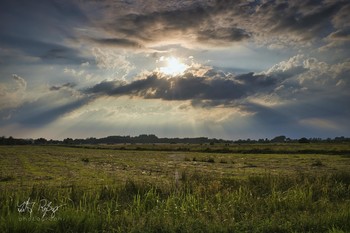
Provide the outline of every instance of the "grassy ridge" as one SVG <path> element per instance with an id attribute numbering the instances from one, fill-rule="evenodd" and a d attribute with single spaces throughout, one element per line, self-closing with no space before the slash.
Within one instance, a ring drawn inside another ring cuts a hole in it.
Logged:
<path id="1" fill-rule="evenodd" d="M 0 163 L 1 167 L 0 180 L 0 232 L 334 232 L 350 232 L 350 159 L 341 155 L 311 154 L 286 155 L 280 154 L 221 154 L 190 152 L 182 153 L 164 152 L 100 150 L 92 149 L 53 147 L 0 147 Z M 20 213 L 17 209 L 27 200 L 33 206 Z M 55 213 L 49 207 L 59 207 Z M 48 211 L 44 217 L 43 207 Z"/>

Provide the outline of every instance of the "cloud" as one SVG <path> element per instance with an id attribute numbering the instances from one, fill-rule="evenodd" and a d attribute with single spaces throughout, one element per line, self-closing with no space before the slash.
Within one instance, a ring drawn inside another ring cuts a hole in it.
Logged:
<path id="1" fill-rule="evenodd" d="M 350 74 L 350 62 L 344 62 L 331 65 L 320 61 L 315 58 L 309 58 L 304 61 L 304 66 L 307 70 L 299 75 L 297 79 L 302 86 L 306 87 L 311 90 L 316 90 L 320 91 L 321 90 L 327 92 L 335 92 L 333 94 L 345 91 L 349 87 L 350 83 L 348 82 L 348 78 Z"/>
<path id="2" fill-rule="evenodd" d="M 25 91 L 27 86 L 27 82 L 22 78 L 16 74 L 13 74 L 12 77 L 16 82 L 18 85 L 18 89 L 16 90 L 21 91 Z"/>
<path id="3" fill-rule="evenodd" d="M 0 25 L 3 30 L 0 33 L 7 34 L 17 37 L 22 37 L 33 40 L 34 39 L 40 40 L 44 34 L 46 40 L 54 38 L 59 39 L 63 37 L 71 35 L 71 29 L 90 22 L 88 18 L 78 5 L 71 1 L 64 0 L 60 1 L 50 1 L 42 0 L 30 1 L 14 0 L 12 1 L 3 2 L 0 13 L 4 18 L 0 21 Z M 12 30 L 15 28 L 19 30 Z"/>
<path id="4" fill-rule="evenodd" d="M 319 51 L 323 52 L 326 51 L 332 51 L 332 55 L 333 54 L 337 55 L 337 58 L 346 59 L 349 57 L 350 49 L 350 25 L 349 27 L 337 30 L 328 35 L 324 40 L 327 44 L 319 48 Z"/>
<path id="5" fill-rule="evenodd" d="M 70 68 L 65 67 L 63 71 L 64 73 L 72 75 L 74 77 L 80 77 L 84 75 L 85 75 L 85 70 L 77 70 Z M 83 67 L 85 66 L 80 66 Z"/>
<path id="6" fill-rule="evenodd" d="M 0 33 L 0 46 L 13 49 L 19 51 L 23 54 L 37 59 L 33 61 L 40 61 L 46 63 L 58 63 L 79 64 L 83 60 L 87 60 L 92 58 L 84 58 L 81 54 L 79 50 L 68 46 L 59 44 L 60 43 L 46 42 L 42 41 L 41 38 L 26 38 L 22 36 L 2 35 Z"/>
<path id="7" fill-rule="evenodd" d="M 104 81 L 95 85 L 87 90 L 86 89 L 86 93 L 90 94 L 90 93 L 106 95 L 112 95 L 112 92 L 118 87 L 124 84 L 125 83 L 118 80 L 114 81 Z"/>
<path id="8" fill-rule="evenodd" d="M 340 10 L 344 3 L 340 1 L 336 2 L 327 4 L 325 3 L 319 3 L 319 5 L 314 5 L 315 8 L 311 10 L 306 10 L 308 8 L 304 8 L 306 12 L 302 12 L 303 8 L 301 6 L 300 9 L 296 8 L 297 12 L 292 12 L 290 8 L 285 8 L 288 10 L 278 13 L 278 7 L 275 7 L 267 13 L 277 16 L 281 16 L 283 17 L 278 19 L 272 29 L 277 32 L 286 31 L 297 33 L 300 33 L 302 39 L 312 39 L 316 36 L 323 32 L 325 28 L 329 28 L 327 25 L 334 15 Z M 311 0 L 306 3 L 312 4 Z M 297 5 L 293 5 L 294 10 Z M 287 14 L 284 16 L 280 13 Z"/>
<path id="9" fill-rule="evenodd" d="M 6 85 L 2 84 L 0 84 L 0 110 L 15 108 L 21 104 L 24 98 L 26 92 L 27 86 L 27 82 L 21 77 L 16 74 L 12 74 L 12 78 L 15 82 L 15 85 L 11 84 Z"/>
<path id="10" fill-rule="evenodd" d="M 152 0 L 146 5 L 134 2 L 120 2 L 116 3 L 112 1 L 92 2 L 91 5 L 98 4 L 104 13 L 102 17 L 94 19 L 97 29 L 106 33 L 114 35 L 116 39 L 100 39 L 101 43 L 115 45 L 136 46 L 140 44 L 150 46 L 160 43 L 181 43 L 189 46 L 193 43 L 197 44 L 207 44 L 219 46 L 225 46 L 235 42 L 246 41 L 252 41 L 274 45 L 279 40 L 279 47 L 289 46 L 297 43 L 304 46 L 317 40 L 325 37 L 336 30 L 342 29 L 348 24 L 340 16 L 348 17 L 346 13 L 350 5 L 345 1 L 338 0 L 334 1 L 311 0 L 283 1 L 249 1 L 241 0 L 237 1 L 219 0 L 207 1 L 203 0 L 191 1 L 171 1 L 163 2 Z"/>
<path id="11" fill-rule="evenodd" d="M 347 101 L 350 97 L 348 93 L 349 83 L 346 78 L 350 75 L 349 63 L 328 64 L 317 59 L 299 54 L 277 64 L 264 72 L 258 73 L 251 72 L 237 75 L 207 68 L 207 72 L 201 75 L 196 75 L 194 70 L 189 69 L 187 73 L 181 76 L 171 77 L 155 72 L 142 78 L 130 82 L 120 81 L 104 81 L 82 91 L 87 95 L 91 95 L 97 98 L 105 96 L 140 98 L 147 100 L 180 101 L 188 103 L 190 107 L 199 110 L 210 109 L 215 112 L 218 108 L 235 111 L 246 118 L 246 120 L 256 127 L 261 127 L 265 132 L 269 131 L 278 134 L 286 132 L 292 132 L 299 136 L 297 131 L 302 132 L 306 129 L 310 132 L 321 133 L 325 135 L 336 132 L 342 132 L 344 121 L 343 116 L 350 116 Z M 226 122 L 230 122 L 230 117 L 224 118 Z M 314 127 L 320 123 L 320 130 Z"/>
<path id="12" fill-rule="evenodd" d="M 250 38 L 250 34 L 243 28 L 240 28 L 236 25 L 220 25 L 213 19 L 220 13 L 215 6 L 211 6 L 202 1 L 197 1 L 192 3 L 184 1 L 177 5 L 175 1 L 168 2 L 168 5 L 163 2 L 156 6 L 150 0 L 150 4 L 145 6 L 142 11 L 138 9 L 139 3 L 125 4 L 122 8 L 120 5 L 111 3 L 110 9 L 103 8 L 105 12 L 106 18 L 100 20 L 96 19 L 96 24 L 107 32 L 115 35 L 116 39 L 97 40 L 97 42 L 114 45 L 138 46 L 141 44 L 152 44 L 160 42 L 164 39 L 175 42 L 181 40 L 194 41 L 202 43 L 209 43 L 214 44 L 214 42 L 221 44 L 240 41 Z M 108 13 L 116 10 L 119 14 Z M 120 9 L 124 9 L 122 13 Z"/>
<path id="13" fill-rule="evenodd" d="M 66 114 L 68 114 L 75 110 L 87 105 L 94 100 L 94 97 L 84 95 L 73 89 L 75 85 L 72 83 L 66 83 L 60 86 L 53 86 L 49 88 L 49 91 L 41 90 L 41 93 L 34 98 L 24 98 L 15 106 L 10 109 L 0 109 L 0 114 L 4 121 L 0 121 L 0 125 L 10 125 L 14 123 L 18 124 L 23 127 L 30 127 L 39 128 L 51 123 L 62 117 Z"/>
<path id="14" fill-rule="evenodd" d="M 76 84 L 72 82 L 51 86 L 48 93 L 44 94 L 37 100 L 16 105 L 19 111 L 27 113 L 26 117 L 17 116 L 13 118 L 24 124 L 39 124 L 39 119 L 45 124 L 55 120 L 66 114 L 83 107 L 92 101 L 103 96 L 128 97 L 135 97 L 147 100 L 180 101 L 186 101 L 196 108 L 208 108 L 219 107 L 237 109 L 265 118 L 269 115 L 279 112 L 290 113 L 295 113 L 300 117 L 300 121 L 305 118 L 315 118 L 324 114 L 329 117 L 326 113 L 331 107 L 324 107 L 312 110 L 317 115 L 304 114 L 308 112 L 307 107 L 310 103 L 316 106 L 322 106 L 320 100 L 325 96 L 346 96 L 349 85 L 347 78 L 350 73 L 349 64 L 345 62 L 331 65 L 303 55 L 297 55 L 277 64 L 264 72 L 258 73 L 251 72 L 237 75 L 227 73 L 208 67 L 203 68 L 207 72 L 198 73 L 199 66 L 190 67 L 185 75 L 168 76 L 158 72 L 151 73 L 132 81 L 118 80 L 106 80 L 81 90 L 76 90 Z M 13 78 L 16 82 L 15 90 L 17 100 L 26 89 L 26 83 L 24 79 L 14 74 Z M 327 106 L 335 107 L 331 112 L 344 107 L 345 103 L 337 98 L 330 100 L 323 99 Z M 3 96 L 9 95 L 9 91 L 2 91 Z M 308 103 L 304 102 L 307 98 Z"/>
<path id="15" fill-rule="evenodd" d="M 65 61 L 71 63 L 72 61 L 76 63 L 78 63 L 80 58 L 79 57 L 79 51 L 71 48 L 60 46 L 54 45 L 54 47 L 48 48 L 49 49 L 39 56 L 42 60 L 46 61 L 55 60 L 56 63 L 59 60 Z"/>
<path id="16" fill-rule="evenodd" d="M 114 51 L 108 49 L 104 49 L 95 47 L 93 49 L 92 47 L 92 52 L 95 58 L 98 68 L 102 69 L 113 70 L 118 73 L 122 74 L 121 77 L 125 77 L 134 67 L 131 63 L 127 58 L 127 55 L 118 53 Z"/>
<path id="17" fill-rule="evenodd" d="M 280 74 L 293 71 L 297 69 L 298 69 L 303 66 L 303 62 L 305 57 L 301 54 L 299 54 L 297 55 L 292 57 L 288 60 L 279 62 L 279 63 L 273 66 L 264 73 L 268 74 Z M 291 72 L 293 73 L 295 72 Z"/>
<path id="18" fill-rule="evenodd" d="M 81 93 L 77 90 L 75 90 L 76 84 L 71 82 L 66 83 L 49 87 L 43 85 L 31 90 L 28 90 L 27 85 L 27 81 L 23 78 L 16 74 L 12 74 L 12 78 L 14 82 L 6 84 L 0 84 L 0 127 L 14 124 L 25 127 L 41 127 L 50 123 L 69 113 L 90 103 L 95 98 L 92 96 L 88 96 Z"/>
<path id="19" fill-rule="evenodd" d="M 349 42 L 350 38 L 350 28 L 346 29 L 345 31 L 345 29 L 339 30 L 332 33 L 327 37 L 331 39 L 332 40 L 348 40 Z"/>
<path id="20" fill-rule="evenodd" d="M 350 71 L 348 61 L 332 65 L 304 55 L 296 55 L 277 64 L 264 72 L 258 73 L 249 72 L 237 75 L 220 71 L 213 68 L 205 67 L 206 72 L 198 73 L 198 63 L 194 68 L 190 68 L 186 74 L 174 77 L 155 72 L 131 81 L 119 80 L 106 80 L 83 90 L 76 90 L 77 86 L 71 82 L 52 86 L 44 93 L 34 100 L 22 99 L 11 112 L 0 111 L 3 120 L 0 124 L 5 125 L 15 122 L 23 127 L 36 128 L 46 126 L 54 122 L 61 122 L 69 121 L 75 113 L 84 113 L 88 108 L 100 116 L 98 106 L 106 100 L 105 96 L 117 98 L 108 98 L 110 106 L 103 106 L 107 112 L 117 114 L 119 110 L 117 106 L 124 104 L 123 114 L 140 120 L 145 115 L 153 114 L 163 120 L 164 124 L 169 120 L 169 111 L 167 106 L 174 106 L 171 111 L 175 111 L 175 106 L 179 106 L 178 115 L 182 116 L 184 121 L 189 114 L 198 114 L 195 119 L 200 119 L 198 124 L 203 122 L 227 125 L 234 122 L 233 118 L 239 118 L 247 124 L 252 129 L 273 134 L 294 133 L 302 132 L 306 129 L 310 132 L 319 133 L 326 136 L 333 132 L 343 132 L 348 129 L 347 122 L 343 117 L 350 117 L 350 113 L 347 102 L 349 98 L 347 77 Z M 25 80 L 17 75 L 13 75 L 13 90 L 25 91 L 27 85 Z M 162 113 L 157 112 L 157 108 L 148 108 L 149 104 L 155 106 L 162 106 Z M 105 125 L 112 124 L 114 117 L 108 116 L 109 122 L 104 121 Z M 132 104 L 138 105 L 140 110 L 130 109 Z M 200 113 L 205 113 L 205 117 L 200 117 Z M 148 117 L 148 121 L 152 122 L 152 117 Z M 84 119 L 86 125 L 90 119 Z M 80 120 L 79 116 L 76 121 Z"/>
<path id="21" fill-rule="evenodd" d="M 208 100 L 216 103 L 228 101 L 234 101 L 263 90 L 273 90 L 276 80 L 273 78 L 263 75 L 255 75 L 254 73 L 250 73 L 237 76 L 227 75 L 213 71 L 209 71 L 205 76 L 197 76 L 191 73 L 188 73 L 182 76 L 173 77 L 169 77 L 156 73 L 149 75 L 142 79 L 139 79 L 129 83 L 117 81 L 105 81 L 85 90 L 85 93 L 92 94 L 114 96 L 133 96 L 147 99 L 178 100 L 192 100 L 203 101 Z"/>
<path id="22" fill-rule="evenodd" d="M 113 47 L 118 49 L 141 50 L 153 49 L 162 45 L 177 44 L 187 47 L 201 47 L 214 49 L 218 46 L 230 46 L 235 43 L 252 43 L 280 49 L 310 46 L 322 46 L 326 43 L 325 49 L 329 49 L 335 46 L 346 48 L 344 33 L 348 30 L 347 15 L 350 3 L 340 0 L 330 1 L 326 0 L 266 1 L 248 1 L 244 0 L 232 1 L 224 0 L 168 1 L 150 0 L 146 3 L 138 1 L 68 1 L 64 0 L 59 2 L 45 1 L 40 1 L 40 8 L 31 3 L 25 3 L 22 8 L 19 1 L 4 4 L 2 11 L 6 17 L 1 23 L 0 44 L 9 47 L 19 49 L 27 55 L 40 58 L 45 63 L 80 63 L 84 61 L 91 61 L 91 57 L 96 57 L 96 53 L 88 51 L 88 47 Z M 16 8 L 19 8 L 18 17 L 14 17 Z M 8 16 L 7 10 L 14 16 Z M 28 12 L 24 10 L 24 6 L 28 8 Z M 47 21 L 39 20 L 47 17 Z M 22 30 L 11 30 L 17 28 Z"/>
<path id="23" fill-rule="evenodd" d="M 336 15 L 332 18 L 332 22 L 334 26 L 338 29 L 343 28 L 349 28 L 350 26 L 350 16 L 348 12 L 350 11 L 350 4 L 345 1 L 343 1 L 344 5 L 343 6 Z"/>
<path id="24" fill-rule="evenodd" d="M 102 38 L 98 39 L 94 38 L 95 39 L 90 39 L 94 42 L 95 42 L 100 45 L 105 46 L 115 47 L 128 48 L 142 48 L 142 45 L 137 42 L 128 39 L 122 38 Z"/>
<path id="25" fill-rule="evenodd" d="M 52 91 L 57 91 L 63 88 L 67 88 L 70 89 L 75 87 L 76 85 L 75 83 L 71 83 L 69 82 L 62 85 L 58 85 L 52 86 L 48 89 Z"/>
<path id="26" fill-rule="evenodd" d="M 2 3 L 0 10 L 0 71 L 0 117 L 6 120 L 1 125 L 13 123 L 41 126 L 61 120 L 79 109 L 83 112 L 95 100 L 108 100 L 116 105 L 127 99 L 125 107 L 126 117 L 139 110 L 129 109 L 129 103 L 137 103 L 142 107 L 148 103 L 165 106 L 162 117 L 165 123 L 173 110 L 166 109 L 167 105 L 182 105 L 183 120 L 196 111 L 204 120 L 210 111 L 214 116 L 220 108 L 220 122 L 228 122 L 233 117 L 224 115 L 238 109 L 249 117 L 247 122 L 255 126 L 264 125 L 268 128 L 291 130 L 291 125 L 309 128 L 319 125 L 328 130 L 346 129 L 349 117 L 348 103 L 350 82 L 349 55 L 350 2 L 343 0 L 297 0 L 293 1 L 271 0 L 194 0 L 165 1 L 161 0 L 135 1 L 94 0 L 30 1 L 13 0 Z M 160 63 L 155 63 L 157 55 L 181 58 L 193 56 L 203 65 L 186 63 L 191 67 L 186 74 L 173 77 L 160 73 Z M 153 113 L 153 108 L 146 108 L 141 112 L 145 115 Z M 98 112 L 99 108 L 97 103 L 91 110 Z M 14 72 L 20 74 L 7 79 Z M 87 118 L 86 125 L 91 125 Z M 48 87 L 46 83 L 54 84 Z"/>
<path id="27" fill-rule="evenodd" d="M 345 78 L 349 71 L 346 64 L 329 65 L 314 58 L 309 58 L 303 55 L 299 54 L 277 64 L 266 71 L 258 73 L 251 72 L 237 75 L 230 73 L 225 73 L 216 69 L 207 67 L 203 67 L 206 72 L 197 73 L 200 65 L 192 66 L 188 69 L 186 74 L 173 77 L 162 74 L 158 72 L 154 72 L 142 78 L 129 82 L 117 80 L 104 81 L 83 91 L 88 94 L 95 94 L 101 96 L 123 96 L 140 97 L 146 99 L 160 99 L 169 101 L 176 100 L 191 100 L 194 106 L 216 106 L 220 105 L 229 107 L 241 102 L 259 98 L 266 99 L 273 98 L 273 102 L 305 97 L 308 94 L 312 95 L 316 89 L 325 93 L 328 92 L 328 85 L 335 86 L 339 92 L 340 88 L 348 83 Z"/>
<path id="28" fill-rule="evenodd" d="M 245 40 L 250 38 L 251 37 L 250 33 L 249 33 L 242 29 L 238 28 L 221 28 L 217 29 L 207 29 L 198 32 L 197 39 L 200 42 L 204 42 L 208 43 L 210 42 L 214 43 L 223 42 L 232 42 Z"/>
<path id="29" fill-rule="evenodd" d="M 14 1 L 3 2 L 0 11 L 1 18 L 0 23 L 0 47 L 3 47 L 15 49 L 21 53 L 33 57 L 40 58 L 38 62 L 55 63 L 79 63 L 83 58 L 77 48 L 73 46 L 71 42 L 75 40 L 75 29 L 87 24 L 91 23 L 79 6 L 72 1 L 48 1 L 42 0 L 30 1 L 12 0 Z"/>

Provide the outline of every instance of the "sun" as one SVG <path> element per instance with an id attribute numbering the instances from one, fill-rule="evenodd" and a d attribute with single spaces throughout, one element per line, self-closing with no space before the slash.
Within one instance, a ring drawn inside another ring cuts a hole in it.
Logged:
<path id="1" fill-rule="evenodd" d="M 162 67 L 160 67 L 160 72 L 165 73 L 163 74 L 175 76 L 178 75 L 183 74 L 185 70 L 189 68 L 189 66 L 181 62 L 180 61 L 178 58 L 172 57 L 166 57 L 168 58 L 161 57 L 160 61 L 164 61 L 166 62 L 166 66 Z"/>

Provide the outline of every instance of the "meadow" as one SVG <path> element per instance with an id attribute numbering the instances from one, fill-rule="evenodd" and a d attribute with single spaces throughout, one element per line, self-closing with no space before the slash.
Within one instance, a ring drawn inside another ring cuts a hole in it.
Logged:
<path id="1" fill-rule="evenodd" d="M 99 145 L 41 146 L 0 146 L 0 232 L 328 232 L 333 233 L 350 232 L 350 143 L 286 144 L 201 144 L 196 145 L 182 144 Z"/>

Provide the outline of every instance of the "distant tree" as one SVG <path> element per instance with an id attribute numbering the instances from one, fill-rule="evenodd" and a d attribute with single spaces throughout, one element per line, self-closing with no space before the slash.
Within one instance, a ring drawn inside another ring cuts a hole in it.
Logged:
<path id="1" fill-rule="evenodd" d="M 34 144 L 47 144 L 47 140 L 44 138 L 39 138 L 34 140 Z"/>
<path id="2" fill-rule="evenodd" d="M 345 141 L 345 137 L 343 136 L 339 137 L 335 137 L 334 140 L 334 141 L 341 142 Z"/>
<path id="3" fill-rule="evenodd" d="M 304 137 L 301 138 L 297 141 L 300 143 L 309 143 L 310 142 L 309 139 L 308 139 Z"/>
<path id="4" fill-rule="evenodd" d="M 286 136 L 282 135 L 280 136 L 278 136 L 272 139 L 271 142 L 280 143 L 281 143 L 285 142 L 286 138 Z"/>
<path id="5" fill-rule="evenodd" d="M 92 137 L 88 138 L 84 139 L 86 140 L 81 140 L 81 145 L 82 143 L 91 144 L 95 144 L 97 140 L 96 138 Z"/>
<path id="6" fill-rule="evenodd" d="M 58 144 L 63 143 L 61 141 L 57 140 L 50 139 L 48 142 L 50 144 Z"/>
<path id="7" fill-rule="evenodd" d="M 14 139 L 11 135 L 7 140 L 7 144 L 10 145 L 15 145 L 16 143 L 16 139 Z"/>
<path id="8" fill-rule="evenodd" d="M 63 140 L 63 143 L 66 144 L 73 144 L 74 142 L 75 141 L 71 138 L 67 138 Z"/>

